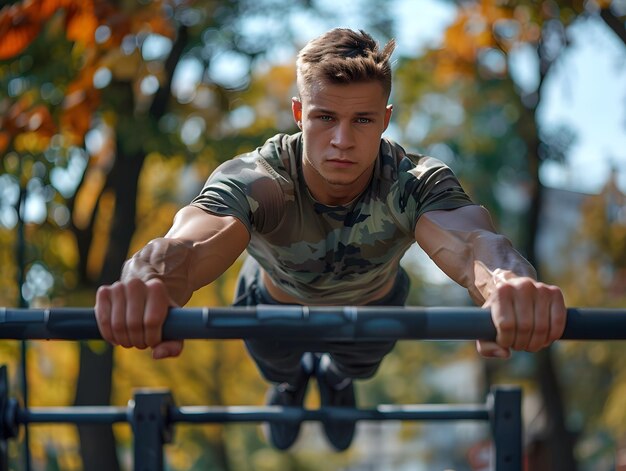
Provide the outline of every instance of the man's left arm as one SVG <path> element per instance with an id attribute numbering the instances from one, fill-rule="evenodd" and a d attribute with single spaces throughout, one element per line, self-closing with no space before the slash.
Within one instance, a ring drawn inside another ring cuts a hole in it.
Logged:
<path id="1" fill-rule="evenodd" d="M 493 321 L 497 331 L 496 342 L 479 341 L 476 346 L 482 356 L 506 358 L 512 349 L 534 352 L 546 347 L 562 336 L 566 319 L 566 308 L 561 290 L 557 287 L 536 281 L 536 270 L 512 246 L 507 238 L 496 232 L 488 212 L 481 206 L 471 205 L 452 210 L 426 212 L 419 218 L 415 228 L 415 239 L 432 260 L 452 279 L 467 289 L 475 304 L 490 308 Z"/>

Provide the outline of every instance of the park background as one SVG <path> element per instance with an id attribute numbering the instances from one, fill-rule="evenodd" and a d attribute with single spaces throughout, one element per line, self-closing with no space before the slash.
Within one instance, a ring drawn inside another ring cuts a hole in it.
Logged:
<path id="1" fill-rule="evenodd" d="M 217 164 L 255 147 L 277 132 L 295 132 L 289 102 L 294 93 L 294 55 L 308 40 L 335 26 L 365 29 L 383 43 L 393 36 L 399 41 L 394 60 L 393 119 L 387 134 L 411 150 L 436 156 L 452 166 L 470 195 L 490 210 L 496 224 L 538 268 L 542 279 L 562 285 L 568 306 L 623 307 L 626 303 L 626 7 L 625 1 L 368 0 L 337 2 L 314 0 L 116 0 L 5 1 L 0 16 L 0 306 L 92 306 L 97 286 L 117 280 L 123 260 L 148 241 L 165 233 L 177 209 L 190 201 Z M 563 342 L 537 354 L 516 353 L 507 361 L 480 360 L 471 342 L 402 342 L 386 360 L 376 378 L 358 384 L 359 406 L 371 407 L 381 403 L 433 403 L 482 402 L 491 384 L 518 383 L 524 388 L 525 446 L 529 470 L 597 471 L 626 469 L 626 348 L 619 342 Z M 29 406 L 125 404 L 136 387 L 170 387 L 178 405 L 262 405 L 266 387 L 239 341 L 190 341 L 180 358 L 155 362 L 146 351 L 113 350 L 102 342 L 29 342 L 26 347 Z M 471 424 L 360 423 L 354 445 L 346 453 L 332 453 L 318 425 L 308 423 L 292 452 L 280 453 L 267 446 L 257 425 L 177 426 L 174 444 L 167 446 L 167 470 L 488 470 L 481 458 L 490 437 L 487 426 Z M 132 457 L 132 435 L 126 424 L 107 429 L 41 425 L 29 427 L 33 470 L 129 470 Z M 468 305 L 469 297 L 450 282 L 416 249 L 403 260 L 412 277 L 411 305 Z M 221 279 L 194 294 L 189 306 L 222 306 L 230 303 L 239 261 Z M 0 364 L 8 364 L 12 396 L 20 397 L 20 341 L 0 342 Z M 11 470 L 23 470 L 21 442 L 11 442 Z M 317 406 L 313 387 L 307 405 Z"/>

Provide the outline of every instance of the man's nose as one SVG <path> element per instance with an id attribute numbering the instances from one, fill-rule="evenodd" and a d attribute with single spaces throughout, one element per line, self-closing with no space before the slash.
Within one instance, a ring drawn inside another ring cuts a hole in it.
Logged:
<path id="1" fill-rule="evenodd" d="M 339 122 L 335 128 L 334 131 L 331 142 L 330 144 L 339 149 L 347 149 L 355 145 L 355 140 L 354 131 L 350 122 Z"/>

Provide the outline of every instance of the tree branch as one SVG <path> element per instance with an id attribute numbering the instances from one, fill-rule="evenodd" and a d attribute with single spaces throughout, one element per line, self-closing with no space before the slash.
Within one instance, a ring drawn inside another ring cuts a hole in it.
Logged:
<path id="1" fill-rule="evenodd" d="M 600 15 L 606 24 L 622 41 L 626 46 L 626 27 L 623 21 L 612 12 L 610 8 L 604 8 L 600 10 Z"/>

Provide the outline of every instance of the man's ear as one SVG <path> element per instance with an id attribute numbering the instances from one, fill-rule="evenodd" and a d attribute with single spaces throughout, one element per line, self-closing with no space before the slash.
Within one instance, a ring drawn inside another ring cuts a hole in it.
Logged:
<path id="1" fill-rule="evenodd" d="M 301 100 L 297 97 L 293 97 L 292 100 L 292 114 L 295 121 L 299 128 L 302 129 L 302 104 Z"/>
<path id="2" fill-rule="evenodd" d="M 388 126 L 389 125 L 393 110 L 393 106 L 392 104 L 388 104 L 385 111 L 384 126 L 384 130 L 386 130 Z"/>

